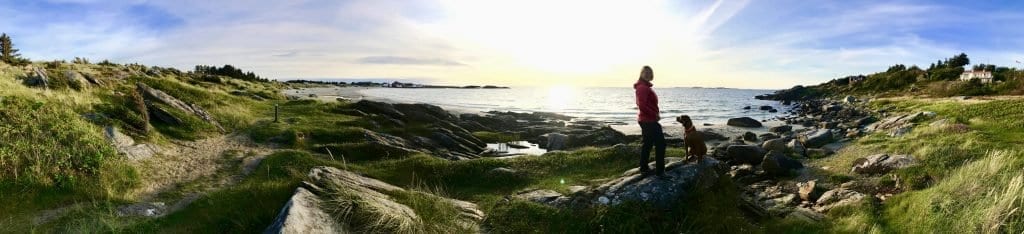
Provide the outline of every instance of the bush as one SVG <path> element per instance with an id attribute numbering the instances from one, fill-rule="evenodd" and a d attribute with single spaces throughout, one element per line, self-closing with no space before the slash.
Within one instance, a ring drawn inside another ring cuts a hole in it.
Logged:
<path id="1" fill-rule="evenodd" d="M 100 135 L 101 130 L 87 122 L 76 113 L 58 104 L 31 100 L 18 97 L 4 97 L 0 111 L 0 140 L 0 168 L 0 183 L 12 183 L 30 186 L 54 186 L 61 189 L 73 189 L 81 180 L 95 176 L 99 172 L 103 161 L 115 156 L 116 152 Z"/>

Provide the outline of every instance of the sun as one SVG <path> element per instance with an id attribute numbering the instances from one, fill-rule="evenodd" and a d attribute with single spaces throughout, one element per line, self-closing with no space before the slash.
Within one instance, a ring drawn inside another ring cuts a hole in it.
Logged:
<path id="1" fill-rule="evenodd" d="M 671 18 L 660 1 L 535 1 L 455 1 L 445 5 L 450 18 L 445 23 L 446 37 L 463 39 L 459 45 L 472 46 L 490 51 L 496 56 L 503 56 L 522 67 L 557 74 L 587 74 L 607 72 L 610 67 L 650 60 L 660 52 L 659 46 L 668 43 L 686 43 L 682 41 L 664 41 L 665 35 L 680 30 L 677 24 L 679 20 Z"/>
<path id="2" fill-rule="evenodd" d="M 568 86 L 553 86 L 548 88 L 547 101 L 547 109 L 554 110 L 564 110 L 568 108 L 572 105 L 576 98 L 576 91 L 574 87 Z"/>

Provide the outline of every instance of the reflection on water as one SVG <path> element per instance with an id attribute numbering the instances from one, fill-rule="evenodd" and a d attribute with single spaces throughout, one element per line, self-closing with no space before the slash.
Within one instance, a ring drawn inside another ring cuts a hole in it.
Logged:
<path id="1" fill-rule="evenodd" d="M 488 143 L 486 148 L 497 153 L 499 157 L 519 156 L 524 155 L 532 155 L 534 156 L 541 155 L 547 152 L 545 149 L 541 149 L 538 144 L 533 144 L 529 142 L 525 141 L 512 141 L 514 142 L 502 143 Z"/>

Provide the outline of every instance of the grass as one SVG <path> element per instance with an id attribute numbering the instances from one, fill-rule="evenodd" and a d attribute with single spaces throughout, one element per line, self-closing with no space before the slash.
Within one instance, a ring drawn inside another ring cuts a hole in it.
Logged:
<path id="1" fill-rule="evenodd" d="M 902 180 L 901 189 L 907 191 L 882 202 L 876 200 L 832 211 L 826 225 L 820 225 L 818 231 L 831 232 L 907 232 L 911 233 L 932 232 L 1012 233 L 1024 231 L 1024 221 L 1020 213 L 1024 196 L 1021 185 L 1024 162 L 1024 156 L 1019 147 L 1024 141 L 1024 99 L 980 101 L 958 101 L 943 99 L 928 100 L 912 99 L 884 99 L 870 103 L 875 108 L 888 107 L 897 112 L 935 111 L 939 117 L 921 121 L 911 133 L 901 137 L 890 137 L 883 133 L 875 133 L 862 138 L 833 156 L 813 162 L 814 167 L 831 167 L 827 172 L 834 176 L 855 178 L 883 185 L 888 180 L 850 174 L 853 159 L 879 153 L 912 155 L 920 161 L 920 166 L 898 170 L 892 173 Z M 782 229 L 800 227 L 800 224 L 780 225 Z M 932 124 L 941 120 L 947 123 Z"/>
<path id="2" fill-rule="evenodd" d="M 503 133 L 490 132 L 486 131 L 478 131 L 471 134 L 476 137 L 482 141 L 490 143 L 507 142 L 517 141 L 520 140 L 520 137 L 516 135 L 512 135 Z"/>
<path id="3" fill-rule="evenodd" d="M 311 168 L 318 166 L 330 166 L 342 168 L 341 163 L 300 151 L 282 151 L 268 156 L 253 173 L 237 185 L 207 194 L 183 210 L 161 218 L 148 220 L 124 227 L 114 227 L 118 232 L 139 233 L 260 233 L 271 223 L 285 203 L 289 199 Z"/>
<path id="4" fill-rule="evenodd" d="M 99 100 L 90 93 L 68 90 L 44 91 L 23 86 L 16 78 L 25 75 L 20 70 L 0 64 L 0 140 L 0 175 L 0 225 L 11 230 L 32 230 L 35 212 L 83 202 L 124 200 L 126 191 L 138 186 L 139 176 L 137 171 L 120 158 L 103 137 L 100 128 L 83 118 L 80 113 Z"/>
<path id="5" fill-rule="evenodd" d="M 226 127 L 243 128 L 252 124 L 258 116 L 252 115 L 262 103 L 226 94 L 218 87 L 211 89 L 202 89 L 170 79 L 183 79 L 177 76 L 165 76 L 161 78 L 129 77 L 132 71 L 121 66 L 106 66 L 46 62 L 32 65 L 44 69 L 54 83 L 50 90 L 25 86 L 21 80 L 29 75 L 22 68 L 0 63 L 0 140 L 0 185 L 0 232 L 15 231 L 41 231 L 106 232 L 117 226 L 138 221 L 113 217 L 114 207 L 136 200 L 130 191 L 140 186 L 140 173 L 131 163 L 120 157 L 112 146 L 103 138 L 101 127 L 114 125 L 138 140 L 159 143 L 165 138 L 194 139 L 220 134 L 175 126 L 154 126 L 158 131 L 146 131 L 151 126 L 133 98 L 134 81 L 145 80 L 150 84 L 205 108 Z M 89 75 L 101 81 L 103 85 L 95 85 L 64 79 L 66 71 L 74 71 Z M 45 210 L 59 210 L 69 214 L 43 225 L 37 225 L 32 222 Z M 263 92 L 275 92 L 276 87 L 243 82 L 248 88 Z"/>

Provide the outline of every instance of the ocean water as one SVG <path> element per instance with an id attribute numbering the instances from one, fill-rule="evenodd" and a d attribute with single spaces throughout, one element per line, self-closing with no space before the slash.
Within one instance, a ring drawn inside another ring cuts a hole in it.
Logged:
<path id="1" fill-rule="evenodd" d="M 386 99 L 399 102 L 427 103 L 462 112 L 510 111 L 519 112 L 533 112 L 538 111 L 559 113 L 587 120 L 603 121 L 615 125 L 624 125 L 628 135 L 630 126 L 636 126 L 637 109 L 635 104 L 634 91 L 631 86 L 619 88 L 540 87 L 514 87 L 510 89 L 421 89 L 375 88 L 358 91 L 365 96 Z M 658 96 L 663 125 L 678 125 L 674 119 L 680 115 L 689 115 L 697 126 L 705 124 L 724 125 L 729 118 L 742 117 L 749 117 L 760 120 L 767 120 L 783 114 L 786 109 L 778 102 L 753 99 L 755 95 L 770 93 L 772 90 L 689 88 L 676 87 L 662 88 L 655 85 L 654 89 Z M 773 106 L 781 112 L 775 113 L 758 110 L 762 105 Z M 751 106 L 751 110 L 743 110 L 744 106 Z"/>

